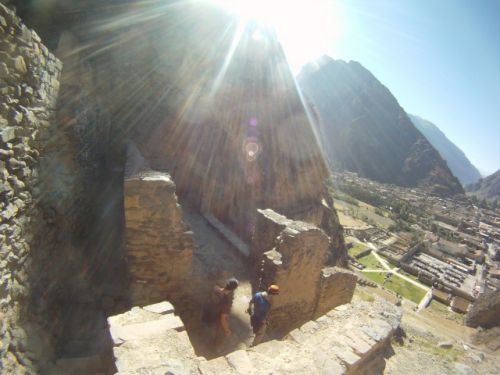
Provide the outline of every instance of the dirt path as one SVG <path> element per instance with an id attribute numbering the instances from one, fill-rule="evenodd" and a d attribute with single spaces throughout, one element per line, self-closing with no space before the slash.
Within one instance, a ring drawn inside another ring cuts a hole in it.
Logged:
<path id="1" fill-rule="evenodd" d="M 382 258 L 378 253 L 378 248 L 374 245 L 368 241 L 367 245 L 372 249 L 372 252 L 375 257 L 386 271 L 388 271 L 395 275 L 412 284 L 428 292 L 431 289 L 427 287 L 406 276 L 401 274 L 398 272 L 398 268 L 391 268 L 388 263 L 388 262 L 383 259 Z"/>
<path id="2" fill-rule="evenodd" d="M 245 348 L 251 343 L 252 334 L 248 316 L 246 312 L 252 293 L 250 275 L 245 264 L 234 248 L 211 227 L 201 215 L 185 210 L 184 219 L 190 226 L 194 234 L 195 246 L 193 257 L 193 271 L 190 282 L 194 283 L 192 299 L 193 305 L 181 312 L 181 317 L 185 324 L 192 343 L 197 354 L 208 358 L 212 358 L 235 350 Z M 213 345 L 214 329 L 206 326 L 201 322 L 201 315 L 202 307 L 206 302 L 214 285 L 223 286 L 228 277 L 236 277 L 239 281 L 239 286 L 235 293 L 231 312 L 230 323 L 232 334 L 225 342 L 221 351 L 216 352 Z"/>

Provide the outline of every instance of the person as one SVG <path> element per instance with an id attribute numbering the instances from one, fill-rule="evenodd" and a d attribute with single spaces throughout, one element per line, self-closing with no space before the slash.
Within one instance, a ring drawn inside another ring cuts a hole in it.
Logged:
<path id="1" fill-rule="evenodd" d="M 217 285 L 215 285 L 210 296 L 210 302 L 204 307 L 202 321 L 208 325 L 215 323 L 215 332 L 213 342 L 214 347 L 217 352 L 220 352 L 225 339 L 232 334 L 229 325 L 229 316 L 233 301 L 235 291 L 239 284 L 237 278 L 231 278 L 226 281 L 225 285 L 223 288 Z"/>
<path id="2" fill-rule="evenodd" d="M 279 285 L 273 284 L 265 291 L 256 293 L 250 301 L 247 311 L 250 315 L 250 322 L 255 336 L 252 345 L 253 346 L 257 345 L 263 341 L 268 325 L 267 316 L 271 308 L 273 296 L 278 295 L 279 293 Z"/>

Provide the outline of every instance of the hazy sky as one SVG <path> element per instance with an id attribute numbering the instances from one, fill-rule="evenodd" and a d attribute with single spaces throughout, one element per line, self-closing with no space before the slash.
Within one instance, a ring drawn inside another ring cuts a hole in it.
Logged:
<path id="1" fill-rule="evenodd" d="M 285 50 L 295 39 L 294 47 L 288 47 L 291 62 L 295 69 L 303 60 L 323 51 L 334 58 L 358 61 L 372 72 L 382 83 L 388 87 L 406 111 L 429 120 L 439 127 L 451 141 L 464 151 L 473 164 L 485 175 L 500 169 L 500 0 L 351 0 L 325 1 L 317 0 L 323 5 L 315 23 L 308 20 L 299 25 L 297 18 L 294 23 L 286 24 L 290 31 L 289 43 L 284 40 Z M 297 42 L 300 38 L 312 38 L 310 31 L 300 33 L 301 27 L 312 29 L 315 35 L 322 29 L 323 33 L 315 43 Z"/>

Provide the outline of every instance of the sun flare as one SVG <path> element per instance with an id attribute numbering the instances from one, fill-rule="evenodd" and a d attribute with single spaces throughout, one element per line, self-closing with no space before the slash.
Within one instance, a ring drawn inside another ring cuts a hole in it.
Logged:
<path id="1" fill-rule="evenodd" d="M 339 15 L 339 7 L 335 0 L 299 0 L 293 1 L 281 0 L 212 0 L 240 18 L 240 22 L 256 22 L 274 28 L 283 47 L 292 71 L 297 72 L 303 64 L 333 50 L 335 42 L 342 30 L 342 19 Z"/>

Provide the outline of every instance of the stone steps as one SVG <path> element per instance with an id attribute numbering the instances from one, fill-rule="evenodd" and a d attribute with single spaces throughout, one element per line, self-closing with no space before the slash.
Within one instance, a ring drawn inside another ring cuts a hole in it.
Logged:
<path id="1" fill-rule="evenodd" d="M 127 327 L 135 331 L 137 327 L 148 327 L 143 336 L 131 336 L 122 342 L 118 341 L 113 349 L 119 375 L 163 375 L 169 372 L 178 375 L 241 375 L 284 374 L 288 375 L 319 374 L 344 374 L 348 375 L 381 374 L 385 365 L 383 355 L 389 343 L 393 333 L 399 325 L 401 317 L 400 309 L 380 299 L 376 299 L 373 303 L 363 302 L 340 306 L 314 321 L 309 321 L 291 332 L 282 340 L 273 340 L 245 350 L 238 350 L 226 355 L 208 361 L 201 357 L 196 357 L 186 332 L 179 328 L 165 328 L 163 324 L 173 313 L 151 315 L 147 308 L 135 308 L 129 312 L 109 319 L 112 331 L 118 327 Z M 148 329 L 155 326 L 159 327 L 156 332 Z"/>
<path id="2" fill-rule="evenodd" d="M 373 303 L 360 302 L 355 305 L 346 305 L 340 306 L 314 321 L 308 322 L 293 331 L 282 341 L 269 341 L 247 350 L 240 350 L 210 361 L 200 363 L 199 370 L 202 375 L 228 374 L 226 375 L 278 374 L 381 374 L 384 367 L 383 354 L 395 329 L 399 326 L 401 315 L 399 308 L 380 300 Z"/>
<path id="3" fill-rule="evenodd" d="M 159 374 L 163 375 L 169 372 L 178 375 L 197 373 L 198 362 L 183 323 L 179 317 L 175 315 L 173 306 L 167 302 L 162 302 L 157 304 L 143 307 L 135 307 L 126 313 L 108 318 L 109 329 L 114 343 L 113 351 L 116 369 L 120 375 Z"/>
<path id="4" fill-rule="evenodd" d="M 119 326 L 111 327 L 110 331 L 114 344 L 120 344 L 126 341 L 139 340 L 145 339 L 159 335 L 170 330 L 174 330 L 179 332 L 184 330 L 183 324 L 179 317 L 173 315 L 168 315 L 160 319 L 147 322 L 132 324 L 124 326 Z"/>

